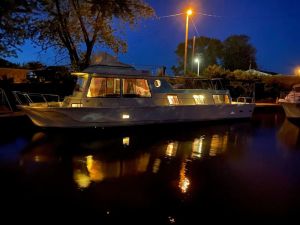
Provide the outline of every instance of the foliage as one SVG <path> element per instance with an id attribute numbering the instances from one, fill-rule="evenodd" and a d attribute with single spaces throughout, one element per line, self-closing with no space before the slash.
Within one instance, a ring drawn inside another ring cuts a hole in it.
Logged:
<path id="1" fill-rule="evenodd" d="M 233 97 L 236 97 L 250 93 L 246 93 L 252 88 L 248 88 L 249 84 L 255 84 L 256 88 L 256 100 L 263 99 L 265 100 L 268 99 L 274 102 L 277 100 L 275 99 L 283 96 L 281 95 L 291 90 L 291 87 L 295 84 L 300 83 L 300 76 L 275 75 L 262 75 L 259 73 L 250 72 L 241 70 L 233 70 L 235 71 L 226 70 L 218 65 L 208 66 L 203 72 L 202 75 L 207 78 L 223 78 L 225 81 L 225 83 L 230 83 L 229 88 Z"/>
<path id="2" fill-rule="evenodd" d="M 234 35 L 229 37 L 223 42 L 217 39 L 202 36 L 195 39 L 195 54 L 194 58 L 198 57 L 200 60 L 200 69 L 201 73 L 205 72 L 207 76 L 208 71 L 212 69 L 207 67 L 215 65 L 223 66 L 225 69 L 233 71 L 238 69 L 243 70 L 249 69 L 251 63 L 251 68 L 257 68 L 256 59 L 255 55 L 256 51 L 254 47 L 249 43 L 249 37 L 245 35 Z M 184 65 L 184 59 L 185 43 L 179 43 L 175 52 L 177 56 L 178 60 L 178 65 L 172 67 L 174 74 L 182 74 Z M 187 73 L 188 75 L 195 74 L 197 69 L 196 64 L 192 58 L 193 46 L 193 41 L 191 38 L 188 42 Z"/>
<path id="3" fill-rule="evenodd" d="M 1 58 L 0 59 L 0 67 L 3 68 L 17 68 L 20 66 L 18 65 L 8 61 Z"/>
<path id="4" fill-rule="evenodd" d="M 248 36 L 244 35 L 235 35 L 228 37 L 223 43 L 223 56 L 222 63 L 224 68 L 231 70 L 241 69 L 242 70 L 246 70 L 250 67 L 254 69 L 257 68 L 256 60 L 255 53 L 256 55 L 256 50 L 249 42 L 250 38 Z"/>
<path id="5" fill-rule="evenodd" d="M 34 34 L 35 41 L 45 49 L 51 47 L 55 47 L 59 50 L 66 50 L 73 66 L 83 68 L 89 65 L 92 53 L 95 46 L 107 46 L 112 49 L 115 53 L 121 52 L 125 52 L 127 47 L 126 42 L 116 35 L 113 25 L 118 22 L 125 23 L 132 25 L 136 24 L 140 19 L 153 15 L 153 9 L 141 0 L 42 0 L 37 9 L 39 13 L 34 19 L 34 29 L 30 31 Z"/>
<path id="6" fill-rule="evenodd" d="M 203 76 L 210 78 L 214 78 L 219 77 L 223 78 L 227 76 L 228 73 L 229 75 L 229 71 L 226 71 L 225 69 L 218 65 L 214 64 L 215 65 L 210 65 L 206 68 L 204 70 L 202 74 L 203 74 Z"/>
<path id="7" fill-rule="evenodd" d="M 194 58 L 199 58 L 200 62 L 200 71 L 203 71 L 207 66 L 211 65 L 216 64 L 221 60 L 222 52 L 222 45 L 221 41 L 216 39 L 202 36 L 195 38 L 195 48 L 194 52 L 195 52 Z M 178 58 L 178 66 L 173 66 L 172 69 L 175 74 L 179 74 L 183 72 L 184 62 L 185 43 L 179 43 L 175 52 Z M 196 74 L 197 68 L 196 64 L 192 58 L 193 46 L 193 40 L 189 38 L 188 43 L 188 53 L 187 60 L 188 64 L 187 67 L 187 71 L 188 75 Z"/>
<path id="8" fill-rule="evenodd" d="M 29 34 L 28 31 L 28 24 L 30 20 L 30 14 L 34 8 L 36 4 L 36 0 L 1 0 L 0 3 L 0 57 L 16 56 L 16 51 L 19 50 L 18 46 L 22 45 Z"/>
<path id="9" fill-rule="evenodd" d="M 42 63 L 38 61 L 30 61 L 23 65 L 23 68 L 26 68 L 32 70 L 40 69 L 46 67 L 44 66 L 47 66 Z"/>

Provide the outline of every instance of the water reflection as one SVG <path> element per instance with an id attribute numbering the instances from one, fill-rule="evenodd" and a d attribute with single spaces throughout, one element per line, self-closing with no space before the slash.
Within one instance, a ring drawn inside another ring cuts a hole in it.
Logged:
<path id="1" fill-rule="evenodd" d="M 129 146 L 129 141 L 124 144 L 124 138 L 122 138 L 123 148 L 132 146 L 132 154 L 127 155 L 125 158 L 120 155 L 112 159 L 98 152 L 94 152 L 93 155 L 83 156 L 73 156 L 73 178 L 79 188 L 88 188 L 92 182 L 98 183 L 107 180 L 123 177 L 135 176 L 146 172 L 159 173 L 161 166 L 167 162 L 172 167 L 169 160 L 181 160 L 181 165 L 178 169 L 179 173 L 179 187 L 182 193 L 186 193 L 191 183 L 190 179 L 187 176 L 188 170 L 186 166 L 188 161 L 193 160 L 199 160 L 203 158 L 207 158 L 214 157 L 220 154 L 225 153 L 228 147 L 229 132 L 227 131 L 216 134 L 214 133 L 209 133 L 197 135 L 200 138 L 194 138 L 195 133 L 190 137 L 185 137 L 185 140 L 170 140 L 159 139 L 151 145 L 135 147 L 133 142 Z M 105 140 L 101 140 L 103 149 L 105 149 L 103 142 Z M 232 135 L 232 139 L 236 139 L 236 135 Z M 130 139 L 130 137 L 126 137 L 126 141 Z"/>
<path id="2" fill-rule="evenodd" d="M 191 158 L 194 159 L 200 159 L 202 155 L 204 140 L 205 139 L 203 135 L 202 137 L 194 139 L 193 145 L 192 148 L 192 153 Z"/>
<path id="3" fill-rule="evenodd" d="M 178 146 L 178 142 L 176 141 L 177 142 L 172 142 L 168 143 L 165 155 L 168 157 L 175 157 L 177 152 Z"/>
<path id="4" fill-rule="evenodd" d="M 137 174 L 146 172 L 149 163 L 150 157 L 150 153 L 144 153 L 136 156 L 136 157 L 128 159 L 122 159 L 110 161 L 101 158 L 97 158 L 96 159 L 97 155 L 93 156 L 92 155 L 84 156 L 75 156 L 73 159 L 73 170 L 74 172 L 73 177 L 79 188 L 86 188 L 93 182 L 100 182 L 105 180 L 123 177 L 137 175 Z"/>
<path id="5" fill-rule="evenodd" d="M 190 185 L 190 180 L 187 176 L 186 174 L 187 172 L 187 167 L 186 169 L 187 162 L 182 162 L 180 171 L 179 176 L 180 180 L 179 178 L 179 185 L 178 185 L 182 193 L 186 193 Z"/>
<path id="6" fill-rule="evenodd" d="M 0 148 L 1 167 L 0 173 L 5 182 L 0 188 L 3 197 L 7 196 L 7 201 L 1 198 L 6 209 L 16 214 L 28 209 L 28 215 L 39 210 L 51 212 L 57 220 L 63 211 L 65 218 L 89 217 L 98 219 L 97 223 L 111 224 L 129 222 L 139 224 L 149 220 L 149 224 L 199 224 L 199 213 L 190 213 L 196 210 L 211 220 L 217 217 L 240 225 L 245 218 L 258 221 L 263 214 L 265 221 L 277 221 L 279 215 L 283 215 L 284 219 L 289 218 L 291 210 L 297 214 L 299 207 L 300 156 L 298 151 L 284 151 L 288 149 L 299 150 L 299 127 L 287 121 L 280 122 L 273 114 L 267 123 L 249 122 L 244 123 L 204 125 L 177 127 L 177 125 L 171 129 L 142 129 L 136 132 L 107 135 L 96 131 L 69 130 L 65 131 L 45 131 L 16 138 L 11 142 L 1 143 Z M 14 156 L 9 161 L 5 154 Z M 217 204 L 219 211 L 213 210 Z M 34 205 L 28 208 L 28 202 Z M 66 207 L 71 213 L 67 214 Z"/>
<path id="7" fill-rule="evenodd" d="M 287 119 L 285 119 L 277 134 L 277 136 L 281 143 L 286 147 L 291 149 L 295 149 L 295 148 L 300 146 L 300 129 L 299 124 L 298 124 Z"/>
<path id="8" fill-rule="evenodd" d="M 110 180 L 114 180 L 123 177 L 137 177 L 147 173 L 157 174 L 164 173 L 177 174 L 178 186 L 181 193 L 187 193 L 193 181 L 186 175 L 190 173 L 187 164 L 191 164 L 200 160 L 212 158 L 226 153 L 229 148 L 235 149 L 237 145 L 247 143 L 247 139 L 237 131 L 244 126 L 250 126 L 246 124 L 218 126 L 186 130 L 184 136 L 180 133 L 172 131 L 165 132 L 164 136 L 156 135 L 154 130 L 150 135 L 128 135 L 113 137 L 103 137 L 93 134 L 87 139 L 87 135 L 76 134 L 76 138 L 72 135 L 47 133 L 37 133 L 33 135 L 31 143 L 25 150 L 21 161 L 23 166 L 25 161 L 28 164 L 55 163 L 59 163 L 62 158 L 71 163 L 73 172 L 73 180 L 79 189 L 85 189 L 90 187 L 93 183 L 95 184 Z"/>

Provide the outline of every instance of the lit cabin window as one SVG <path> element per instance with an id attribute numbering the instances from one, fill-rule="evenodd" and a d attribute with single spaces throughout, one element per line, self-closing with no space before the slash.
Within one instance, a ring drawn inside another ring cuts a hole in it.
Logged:
<path id="1" fill-rule="evenodd" d="M 82 103 L 73 103 L 72 102 L 71 107 L 76 108 L 82 107 L 83 106 Z"/>
<path id="2" fill-rule="evenodd" d="M 167 97 L 170 105 L 179 105 L 179 101 L 177 96 L 173 95 L 168 95 Z"/>
<path id="3" fill-rule="evenodd" d="M 120 79 L 116 78 L 107 78 L 93 77 L 91 81 L 87 96 L 88 97 L 119 97 L 120 95 Z"/>
<path id="4" fill-rule="evenodd" d="M 195 101 L 196 104 L 205 104 L 204 100 L 204 96 L 202 95 L 193 95 L 193 97 Z"/>
<path id="5" fill-rule="evenodd" d="M 213 95 L 213 97 L 215 104 L 230 104 L 230 100 L 228 95 Z"/>
<path id="6" fill-rule="evenodd" d="M 151 97 L 151 93 L 148 85 L 147 80 L 143 79 L 123 79 L 123 97 Z"/>
<path id="7" fill-rule="evenodd" d="M 82 95 L 83 92 L 87 82 L 88 75 L 86 74 L 87 75 L 83 75 L 77 76 L 76 86 L 75 84 L 75 86 L 73 95 L 75 96 L 79 96 Z"/>
<path id="8" fill-rule="evenodd" d="M 129 119 L 130 117 L 130 115 L 128 114 L 122 114 L 122 119 Z"/>

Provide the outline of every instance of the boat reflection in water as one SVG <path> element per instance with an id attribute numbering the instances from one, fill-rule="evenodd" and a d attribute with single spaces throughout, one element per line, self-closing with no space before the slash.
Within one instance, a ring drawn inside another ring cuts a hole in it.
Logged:
<path id="1" fill-rule="evenodd" d="M 300 124 L 292 122 L 288 119 L 285 119 L 282 125 L 277 134 L 277 136 L 281 143 L 282 144 L 286 147 L 290 149 L 295 149 L 300 146 Z"/>
<path id="2" fill-rule="evenodd" d="M 149 153 L 145 153 L 137 156 L 135 158 L 123 160 L 117 160 L 109 161 L 103 160 L 92 155 L 78 157 L 78 156 L 74 157 L 73 162 L 74 172 L 73 177 L 79 188 L 87 188 L 93 182 L 100 182 L 106 180 L 112 179 L 125 176 L 133 176 L 142 173 L 146 172 L 148 165 L 149 165 L 150 155 Z"/>
<path id="3" fill-rule="evenodd" d="M 185 207 L 184 204 L 198 204 L 198 197 L 205 193 L 209 196 L 214 196 L 214 189 L 207 191 L 208 185 L 203 188 L 203 184 L 213 182 L 208 174 L 223 174 L 224 160 L 232 155 L 243 156 L 242 146 L 248 146 L 249 136 L 244 134 L 251 131 L 251 123 L 245 123 L 208 126 L 201 128 L 185 128 L 184 132 L 166 129 L 162 131 L 154 130 L 114 136 L 101 136 L 95 132 L 91 134 L 80 131 L 61 134 L 48 132 L 35 134 L 31 142 L 21 155 L 20 164 L 27 177 L 27 182 L 33 183 L 29 193 L 40 193 L 38 194 L 29 194 L 30 198 L 42 195 L 46 202 L 56 201 L 63 202 L 60 209 L 66 206 L 75 212 L 79 211 L 83 214 L 97 216 L 103 221 L 109 213 L 118 223 L 121 217 L 143 224 L 149 218 L 153 223 L 164 224 L 165 220 L 178 222 L 180 214 L 185 218 L 186 211 L 176 211 L 181 207 Z M 51 193 L 48 198 L 47 193 Z"/>
<path id="4" fill-rule="evenodd" d="M 299 127 L 287 120 L 283 122 L 279 114 L 262 114 L 260 119 L 249 122 L 213 124 L 187 124 L 182 127 L 177 125 L 164 127 L 142 127 L 132 132 L 123 132 L 111 134 L 100 132 L 96 129 L 92 131 L 81 130 L 48 130 L 37 133 L 30 138 L 27 133 L 21 144 L 18 138 L 13 146 L 19 146 L 20 152 L 13 152 L 13 160 L 6 161 L 0 165 L 0 172 L 5 182 L 0 187 L 2 195 L 1 199 L 5 209 L 1 213 L 11 212 L 15 215 L 26 212 L 31 222 L 33 213 L 57 220 L 63 218 L 74 221 L 90 219 L 99 224 L 171 224 L 198 224 L 204 221 L 214 224 L 218 222 L 234 224 L 254 224 L 258 221 L 267 224 L 289 224 L 290 220 L 298 221 L 299 204 L 300 200 L 299 187 L 300 174 Z M 0 153 L 12 154 L 6 143 Z"/>
<path id="5" fill-rule="evenodd" d="M 133 137 L 122 137 L 115 140 L 115 147 L 111 148 L 111 145 L 104 146 L 105 140 L 99 140 L 97 145 L 95 142 L 90 144 L 94 149 L 86 155 L 75 155 L 72 160 L 73 168 L 73 179 L 79 188 L 87 188 L 93 183 L 100 183 L 104 181 L 115 180 L 118 178 L 138 176 L 144 174 L 157 174 L 161 172 L 170 174 L 177 173 L 178 185 L 182 193 L 186 193 L 192 181 L 186 176 L 188 172 L 188 164 L 204 159 L 208 159 L 225 153 L 230 146 L 237 144 L 238 134 L 235 130 L 230 131 L 230 125 L 224 131 L 223 127 L 221 130 L 216 129 L 208 130 L 206 132 L 200 131 L 194 131 L 189 136 L 181 135 L 181 137 L 170 137 L 164 138 L 152 136 L 149 140 L 145 136 Z M 84 145 L 87 149 L 89 145 L 86 143 Z M 139 142 L 136 145 L 135 141 Z M 231 144 L 229 146 L 229 139 Z"/>

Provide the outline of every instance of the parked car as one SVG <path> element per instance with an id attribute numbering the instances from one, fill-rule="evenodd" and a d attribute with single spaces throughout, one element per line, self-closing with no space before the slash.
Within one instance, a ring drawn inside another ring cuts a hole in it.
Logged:
<path id="1" fill-rule="evenodd" d="M 71 75 L 70 71 L 67 67 L 61 66 L 50 66 L 45 68 L 36 70 L 32 70 L 27 73 L 26 78 L 29 82 L 34 83 L 45 83 L 60 82 L 67 78 Z"/>

